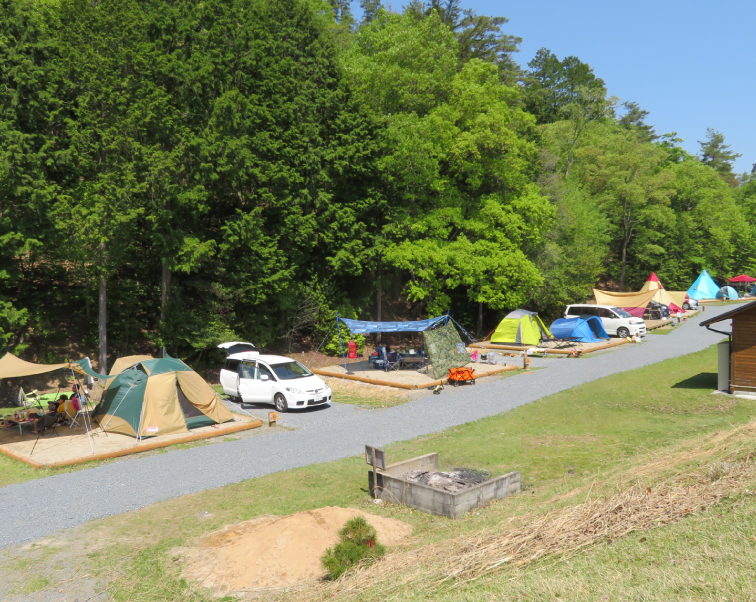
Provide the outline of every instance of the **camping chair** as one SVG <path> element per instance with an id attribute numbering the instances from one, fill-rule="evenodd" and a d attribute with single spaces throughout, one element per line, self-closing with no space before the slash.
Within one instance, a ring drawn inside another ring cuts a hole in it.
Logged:
<path id="1" fill-rule="evenodd" d="M 41 408 L 42 407 L 39 401 L 39 395 L 38 390 L 31 391 L 29 394 L 25 393 L 22 388 L 20 388 L 17 400 L 17 406 L 20 407 L 31 408 L 35 404 Z"/>
<path id="2" fill-rule="evenodd" d="M 386 358 L 384 364 L 384 370 L 387 371 L 395 370 L 398 371 L 401 363 L 401 359 L 397 351 L 392 351 L 386 355 Z"/>

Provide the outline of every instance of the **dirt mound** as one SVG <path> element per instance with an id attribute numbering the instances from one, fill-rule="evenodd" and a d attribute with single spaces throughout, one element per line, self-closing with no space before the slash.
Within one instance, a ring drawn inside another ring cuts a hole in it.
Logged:
<path id="1" fill-rule="evenodd" d="M 176 550 L 184 559 L 183 577 L 213 590 L 213 594 L 217 596 L 289 587 L 320 579 L 325 574 L 320 565 L 320 558 L 327 548 L 333 546 L 338 541 L 338 532 L 348 520 L 356 516 L 364 516 L 376 530 L 379 542 L 385 545 L 396 545 L 411 533 L 412 527 L 404 522 L 374 515 L 350 508 L 326 507 L 284 517 L 266 516 L 230 526 L 204 536 L 194 548 Z"/>

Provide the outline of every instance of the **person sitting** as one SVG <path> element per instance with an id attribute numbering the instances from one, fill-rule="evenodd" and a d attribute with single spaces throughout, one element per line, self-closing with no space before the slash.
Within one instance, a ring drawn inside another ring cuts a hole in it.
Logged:
<path id="1" fill-rule="evenodd" d="M 54 427 L 58 421 L 57 418 L 57 413 L 55 414 L 44 414 L 38 417 L 35 423 L 34 427 L 31 431 L 31 433 L 38 435 L 42 433 L 46 430 Z"/>
<path id="2" fill-rule="evenodd" d="M 74 418 L 77 412 L 72 401 L 69 401 L 68 395 L 64 394 L 58 399 L 59 404 L 57 408 L 57 412 L 59 417 L 59 421 L 63 421 Z"/>
<path id="3" fill-rule="evenodd" d="M 76 412 L 80 411 L 83 404 L 86 401 L 77 383 L 74 383 L 72 387 L 72 393 L 70 399 L 74 408 Z"/>

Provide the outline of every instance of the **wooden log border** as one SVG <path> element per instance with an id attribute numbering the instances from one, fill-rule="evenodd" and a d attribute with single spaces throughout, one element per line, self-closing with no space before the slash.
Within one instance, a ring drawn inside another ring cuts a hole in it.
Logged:
<path id="1" fill-rule="evenodd" d="M 398 388 L 406 390 L 412 390 L 425 389 L 440 385 L 448 384 L 448 379 L 445 378 L 422 384 L 408 384 L 363 377 L 320 369 L 312 369 L 312 372 L 318 375 L 348 380 L 352 380 L 369 384 Z M 487 372 L 483 374 L 476 375 L 476 380 L 483 377 L 490 376 L 504 372 L 519 369 L 517 366 L 507 365 Z"/>
<path id="2" fill-rule="evenodd" d="M 8 449 L 4 446 L 0 446 L 0 453 L 38 469 L 43 468 L 57 468 L 114 458 L 184 443 L 226 435 L 261 427 L 264 421 L 258 419 L 230 427 L 218 432 L 211 431 L 191 434 L 168 441 L 157 441 L 119 450 L 77 458 L 67 461 L 48 463 L 41 463 Z"/>
<path id="3" fill-rule="evenodd" d="M 472 344 L 469 347 L 478 347 L 495 350 L 520 351 L 526 351 L 534 346 L 525 346 L 507 345 L 485 342 Z M 606 349 L 629 343 L 628 339 L 619 339 L 614 341 L 588 349 L 577 347 L 584 354 L 591 353 L 595 351 Z M 572 350 L 561 349 L 539 348 L 544 350 L 547 354 L 562 355 L 572 355 Z"/>

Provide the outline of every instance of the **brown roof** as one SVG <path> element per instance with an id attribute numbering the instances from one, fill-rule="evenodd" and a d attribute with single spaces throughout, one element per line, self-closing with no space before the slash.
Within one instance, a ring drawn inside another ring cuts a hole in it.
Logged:
<path id="1" fill-rule="evenodd" d="M 735 315 L 748 310 L 752 308 L 756 307 L 756 301 L 745 304 L 742 304 L 738 307 L 728 312 L 726 312 L 715 317 L 701 322 L 699 326 L 706 326 L 725 320 L 732 318 Z"/>

